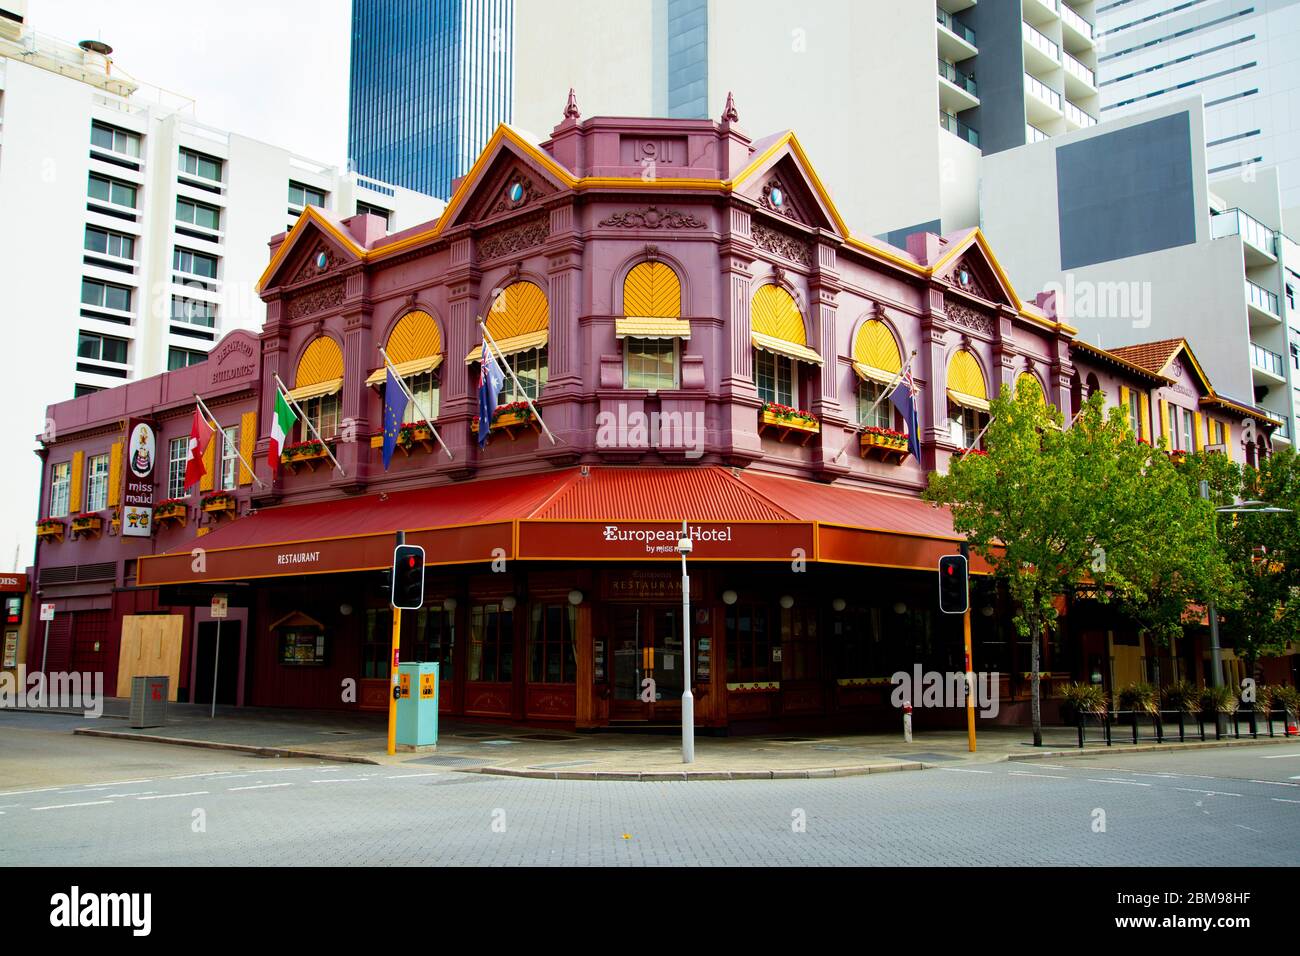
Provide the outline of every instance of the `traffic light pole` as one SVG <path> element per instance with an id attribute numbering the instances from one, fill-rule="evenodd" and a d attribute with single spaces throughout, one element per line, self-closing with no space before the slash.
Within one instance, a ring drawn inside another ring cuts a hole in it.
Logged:
<path id="1" fill-rule="evenodd" d="M 972 656 L 971 613 L 969 594 L 969 575 L 968 578 L 966 608 L 963 618 L 963 630 L 966 689 L 966 708 L 969 752 L 976 753 L 975 708 L 974 696 L 976 685 Z M 969 548 L 967 542 L 962 542 L 960 549 L 969 569 Z"/>
<path id="2" fill-rule="evenodd" d="M 399 664 L 401 609 L 394 606 L 392 610 L 392 624 L 390 666 L 390 689 L 388 697 L 387 755 L 394 755 L 396 744 L 397 696 L 399 681 Z M 395 605 L 397 582 L 395 572 L 390 581 L 390 603 Z M 396 531 L 396 543 L 399 547 L 405 543 L 405 531 Z"/>

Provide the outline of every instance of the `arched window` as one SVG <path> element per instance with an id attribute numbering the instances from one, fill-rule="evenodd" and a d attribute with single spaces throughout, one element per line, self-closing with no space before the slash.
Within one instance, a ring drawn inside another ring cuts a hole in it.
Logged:
<path id="1" fill-rule="evenodd" d="M 616 320 L 616 337 L 622 341 L 624 358 L 624 387 L 654 391 L 679 387 L 678 369 L 682 345 L 690 336 L 690 323 L 681 319 L 681 287 L 679 278 L 672 268 L 662 262 L 648 261 L 637 265 L 627 274 L 623 289 L 624 315 Z"/>
<path id="2" fill-rule="evenodd" d="M 768 284 L 758 288 L 751 301 L 751 338 L 754 349 L 754 378 L 760 398 L 765 402 L 795 407 L 800 404 L 799 365 L 822 365 L 822 357 L 807 345 L 804 321 L 797 304 L 788 291 L 777 285 Z"/>
<path id="3" fill-rule="evenodd" d="M 484 317 L 487 329 L 514 375 L 507 374 L 500 401 L 503 405 L 521 400 L 526 396 L 534 401 L 539 397 L 548 377 L 547 351 L 549 320 L 549 306 L 543 289 L 530 281 L 520 280 L 509 285 L 496 296 Z M 479 343 L 466 356 L 466 366 L 481 361 L 483 347 Z"/>
<path id="4" fill-rule="evenodd" d="M 1018 395 L 1021 382 L 1029 382 L 1036 391 L 1036 397 L 1041 404 L 1047 404 L 1046 395 L 1040 381 L 1032 372 L 1024 371 L 1017 377 L 1016 384 L 1016 391 Z"/>
<path id="5" fill-rule="evenodd" d="M 947 390 L 949 402 L 949 427 L 952 441 L 961 448 L 980 448 L 983 443 L 983 433 L 989 422 L 987 388 L 983 373 L 976 358 L 969 350 L 961 349 L 954 354 L 950 361 L 947 372 Z"/>
<path id="6" fill-rule="evenodd" d="M 340 396 L 343 380 L 343 355 L 339 346 L 330 336 L 320 335 L 312 341 L 304 351 L 298 364 L 289 396 L 297 402 L 322 439 L 328 441 L 337 436 L 341 405 Z M 311 430 L 300 423 L 295 440 L 304 440 L 310 437 Z"/>
<path id="7" fill-rule="evenodd" d="M 385 344 L 385 350 L 389 359 L 417 401 L 408 402 L 402 422 L 413 422 L 419 419 L 421 409 L 431 422 L 438 417 L 440 376 L 439 368 L 443 360 L 441 337 L 437 322 L 428 312 L 419 310 L 406 313 L 394 327 Z M 367 386 L 386 387 L 387 367 L 382 365 L 367 378 Z"/>
<path id="8" fill-rule="evenodd" d="M 872 319 L 862 324 L 855 339 L 853 352 L 854 368 L 860 380 L 858 390 L 858 423 L 866 427 L 895 428 L 896 414 L 884 393 L 895 382 L 902 367 L 902 357 L 895 338 L 883 321 Z"/>

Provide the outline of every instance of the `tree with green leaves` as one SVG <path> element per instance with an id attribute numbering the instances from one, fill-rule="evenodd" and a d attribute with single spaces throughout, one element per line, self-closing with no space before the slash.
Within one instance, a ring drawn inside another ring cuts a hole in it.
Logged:
<path id="1" fill-rule="evenodd" d="M 1086 402 L 1070 427 L 1062 430 L 1062 417 L 1054 407 L 1044 405 L 1031 383 L 1024 382 L 1013 397 L 1006 387 L 993 403 L 986 438 L 987 453 L 954 459 L 946 475 L 933 474 L 925 497 L 950 508 L 956 530 L 966 535 L 972 550 L 986 560 L 1007 589 L 1015 607 L 1014 625 L 1031 647 L 1031 714 L 1034 744 L 1041 745 L 1040 644 L 1057 627 L 1058 607 L 1066 593 L 1088 580 L 1103 602 L 1115 593 L 1150 608 L 1152 625 L 1164 628 L 1170 608 L 1216 573 L 1212 556 L 1196 550 L 1191 567 L 1186 562 L 1199 531 L 1208 531 L 1208 508 L 1194 501 L 1164 452 L 1134 438 L 1124 409 L 1104 409 L 1104 395 L 1096 393 Z"/>

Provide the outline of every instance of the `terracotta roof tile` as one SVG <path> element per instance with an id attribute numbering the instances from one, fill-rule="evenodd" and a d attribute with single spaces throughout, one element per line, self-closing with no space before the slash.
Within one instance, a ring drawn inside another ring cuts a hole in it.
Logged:
<path id="1" fill-rule="evenodd" d="M 1179 348 L 1186 345 L 1185 338 L 1175 338 L 1107 349 L 1110 353 L 1157 374 L 1161 372 Z"/>

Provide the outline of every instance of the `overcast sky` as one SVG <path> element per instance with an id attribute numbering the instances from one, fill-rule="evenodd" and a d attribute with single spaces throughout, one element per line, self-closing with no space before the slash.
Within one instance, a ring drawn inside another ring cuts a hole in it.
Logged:
<path id="1" fill-rule="evenodd" d="M 347 0 L 224 0 L 214 3 L 181 4 L 166 0 L 29 0 L 27 18 L 32 29 L 73 42 L 87 38 L 102 39 L 114 48 L 114 65 L 139 81 L 194 98 L 199 121 L 292 150 L 305 157 L 345 168 L 346 160 L 347 106 L 351 3 Z"/>

